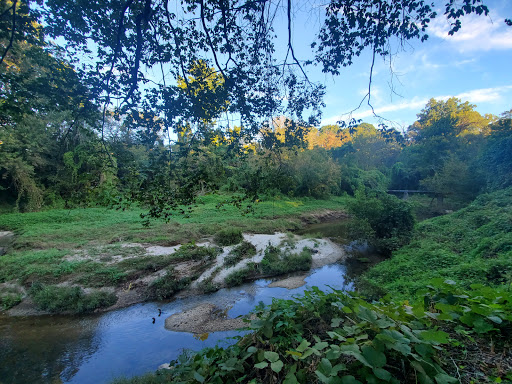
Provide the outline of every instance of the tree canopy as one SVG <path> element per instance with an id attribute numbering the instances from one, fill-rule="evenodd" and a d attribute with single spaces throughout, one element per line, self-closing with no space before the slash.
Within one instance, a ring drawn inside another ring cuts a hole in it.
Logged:
<path id="1" fill-rule="evenodd" d="M 66 56 L 78 71 L 87 73 L 87 86 L 97 100 L 124 113 L 135 106 L 155 109 L 154 114 L 165 115 L 166 127 L 175 127 L 180 119 L 190 113 L 190 106 L 175 99 L 180 87 L 178 79 L 186 80 L 192 68 L 200 63 L 214 70 L 223 81 L 222 92 L 226 112 L 237 116 L 247 133 L 256 133 L 262 120 L 282 115 L 310 125 L 318 124 L 322 105 L 323 86 L 309 81 L 305 69 L 306 65 L 319 65 L 324 72 L 337 75 L 367 48 L 375 56 L 389 57 L 393 43 L 401 46 L 410 39 L 427 40 L 429 24 L 438 16 L 436 7 L 444 5 L 443 15 L 451 24 L 450 35 L 461 29 L 461 16 L 469 14 L 487 15 L 488 10 L 481 0 L 450 1 L 443 5 L 420 0 L 330 0 L 323 9 L 323 23 L 311 44 L 312 57 L 298 58 L 293 44 L 294 26 L 293 12 L 306 5 L 290 0 L 187 0 L 173 2 L 166 0 L 50 0 L 43 2 L 39 0 L 1 0 L 1 15 L 3 50 L 2 61 L 15 42 L 33 36 L 34 21 L 43 22 L 42 34 L 47 37 L 65 41 Z M 213 116 L 219 112 L 218 102 L 206 102 L 202 97 L 202 114 Z M 219 92 L 202 93 L 216 101 Z M 191 92 L 188 97 L 200 96 Z"/>

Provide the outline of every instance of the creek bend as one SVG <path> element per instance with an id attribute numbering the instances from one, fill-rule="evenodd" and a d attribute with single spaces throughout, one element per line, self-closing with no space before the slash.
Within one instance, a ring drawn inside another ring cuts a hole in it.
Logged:
<path id="1" fill-rule="evenodd" d="M 107 383 L 118 377 L 128 377 L 155 371 L 158 366 L 176 358 L 185 349 L 197 350 L 218 344 L 225 345 L 235 342 L 231 337 L 242 334 L 238 331 L 222 331 L 199 335 L 185 332 L 174 332 L 165 328 L 165 319 L 174 314 L 208 303 L 227 310 L 228 317 L 235 317 L 249 313 L 258 303 L 270 304 L 273 298 L 291 298 L 314 286 L 327 290 L 331 288 L 347 290 L 353 289 L 353 278 L 360 274 L 369 264 L 378 261 L 378 255 L 365 254 L 360 263 L 351 259 L 312 270 L 305 276 L 305 285 L 292 289 L 268 286 L 273 282 L 284 278 L 262 279 L 233 288 L 224 288 L 212 294 L 186 297 L 169 302 L 148 302 L 101 314 L 79 316 L 0 317 L 0 383 Z M 299 234 L 318 233 L 341 244 L 347 244 L 347 239 L 339 235 L 346 228 L 347 219 L 328 223 L 311 225 Z"/>

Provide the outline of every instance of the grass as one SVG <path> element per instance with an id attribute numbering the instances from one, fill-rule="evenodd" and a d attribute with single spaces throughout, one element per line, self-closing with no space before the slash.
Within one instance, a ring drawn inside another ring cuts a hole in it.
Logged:
<path id="1" fill-rule="evenodd" d="M 159 300 L 167 299 L 171 297 L 176 293 L 185 288 L 190 284 L 192 280 L 190 277 L 182 278 L 178 278 L 176 277 L 173 269 L 169 269 L 166 275 L 154 281 L 149 288 L 149 298 L 155 298 Z"/>
<path id="2" fill-rule="evenodd" d="M 244 268 L 231 272 L 224 280 L 225 284 L 229 287 L 237 286 L 249 280 L 252 280 L 261 276 L 276 276 L 299 271 L 307 271 L 311 268 L 312 260 L 312 251 L 306 247 L 299 253 L 293 253 L 288 250 L 284 250 L 269 244 L 265 250 L 265 255 L 260 263 L 250 263 Z"/>
<path id="3" fill-rule="evenodd" d="M 392 258 L 379 264 L 365 274 L 362 280 L 363 290 L 378 295 L 390 293 L 395 297 L 407 299 L 413 297 L 417 291 L 425 287 L 432 278 L 439 277 L 456 281 L 465 287 L 479 283 L 490 285 L 510 284 L 512 280 L 512 188 L 479 196 L 472 204 L 454 213 L 424 221 L 418 224 L 410 244 L 393 253 Z"/>
<path id="4" fill-rule="evenodd" d="M 225 246 L 234 245 L 240 243 L 243 239 L 242 231 L 237 228 L 226 228 L 216 233 L 214 237 L 214 242 L 221 246 Z"/>
<path id="5" fill-rule="evenodd" d="M 95 309 L 108 307 L 114 304 L 117 300 L 115 294 L 107 292 L 99 291 L 87 294 L 79 287 L 62 287 L 39 284 L 34 284 L 30 290 L 30 294 L 38 308 L 51 312 L 60 312 L 83 313 L 95 311 Z"/>
<path id="6" fill-rule="evenodd" d="M 257 252 L 256 248 L 251 242 L 244 241 L 232 250 L 224 259 L 224 266 L 229 267 L 234 266 L 244 259 L 255 256 Z"/>
<path id="7" fill-rule="evenodd" d="M 189 218 L 177 215 L 168 224 L 161 220 L 154 220 L 149 228 L 143 227 L 140 215 L 145 210 L 136 208 L 121 210 L 101 208 L 92 208 L 65 210 L 53 210 L 38 212 L 4 214 L 0 216 L 0 229 L 16 231 L 15 247 L 19 250 L 36 249 L 64 249 L 85 248 L 122 242 L 148 242 L 164 245 L 172 245 L 196 240 L 213 235 L 221 230 L 235 227 L 243 231 L 265 233 L 297 228 L 302 225 L 296 216 L 310 212 L 327 209 L 340 210 L 345 208 L 348 197 L 336 197 L 329 200 L 297 199 L 277 198 L 273 201 L 266 201 L 258 203 L 253 214 L 244 215 L 237 207 L 227 205 L 216 209 L 217 204 L 227 197 L 220 195 L 209 195 L 198 198 L 198 203 Z"/>

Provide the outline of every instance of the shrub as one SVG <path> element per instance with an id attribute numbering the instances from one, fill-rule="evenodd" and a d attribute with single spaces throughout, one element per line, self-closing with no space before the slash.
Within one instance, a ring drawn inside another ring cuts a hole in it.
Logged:
<path id="1" fill-rule="evenodd" d="M 193 243 L 183 244 L 172 256 L 173 261 L 183 261 L 192 260 L 196 261 L 205 260 L 211 260 L 215 258 L 218 254 L 220 250 L 219 248 L 211 247 L 204 247 L 198 246 Z"/>
<path id="2" fill-rule="evenodd" d="M 224 264 L 228 267 L 235 265 L 245 258 L 252 257 L 256 255 L 257 251 L 255 247 L 251 242 L 244 241 L 232 250 L 231 251 L 228 256 L 226 256 L 224 260 Z"/>
<path id="3" fill-rule="evenodd" d="M 116 295 L 108 292 L 98 291 L 89 294 L 85 294 L 83 290 L 79 287 L 60 287 L 34 283 L 29 292 L 38 308 L 51 312 L 58 312 L 84 313 L 94 311 L 95 309 L 108 307 L 116 303 L 117 299 Z"/>
<path id="4" fill-rule="evenodd" d="M 349 203 L 348 209 L 360 220 L 368 225 L 368 240 L 380 249 L 383 253 L 388 254 L 406 244 L 410 241 L 414 227 L 415 222 L 412 210 L 412 206 L 406 202 L 386 193 L 380 193 L 375 197 L 368 196 L 363 193 L 358 193 L 355 200 Z"/>
<path id="5" fill-rule="evenodd" d="M 240 285 L 249 279 L 250 275 L 254 272 L 254 268 L 251 266 L 246 267 L 246 268 L 234 271 L 227 276 L 226 277 L 224 281 L 227 287 L 232 287 Z"/>
<path id="6" fill-rule="evenodd" d="M 292 253 L 288 251 L 283 252 L 279 248 L 269 245 L 265 250 L 265 254 L 260 266 L 261 271 L 266 275 L 270 275 L 271 276 L 284 274 L 297 271 L 307 271 L 311 268 L 312 260 L 312 251 L 308 248 L 305 247 L 299 254 Z"/>
<path id="7" fill-rule="evenodd" d="M 173 275 L 174 273 L 173 269 L 169 269 L 166 275 L 156 280 L 150 285 L 149 290 L 149 298 L 155 298 L 159 300 L 167 299 L 171 297 L 176 293 L 184 289 L 191 283 L 192 279 L 191 277 L 187 277 L 178 279 Z"/>
<path id="8" fill-rule="evenodd" d="M 232 228 L 227 228 L 229 229 L 224 229 L 220 231 L 215 234 L 214 239 L 215 243 L 221 246 L 225 246 L 232 245 L 240 243 L 243 239 L 242 231 L 240 229 Z"/>
<path id="9" fill-rule="evenodd" d="M 10 293 L 0 297 L 0 308 L 3 310 L 7 310 L 14 307 L 22 301 L 22 295 L 20 294 L 14 294 Z"/>

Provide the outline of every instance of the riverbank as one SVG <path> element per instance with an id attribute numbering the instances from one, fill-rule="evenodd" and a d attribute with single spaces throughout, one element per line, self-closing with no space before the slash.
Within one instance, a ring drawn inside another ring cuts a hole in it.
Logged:
<path id="1" fill-rule="evenodd" d="M 205 197 L 196 214 L 187 219 L 179 218 L 168 223 L 156 222 L 149 228 L 143 228 L 140 219 L 135 219 L 138 211 L 123 212 L 94 209 L 66 211 L 53 211 L 25 214 L 5 215 L 0 218 L 0 228 L 13 230 L 16 236 L 8 253 L 0 257 L 0 304 L 11 316 L 38 315 L 57 312 L 70 313 L 111 310 L 152 299 L 168 299 L 185 289 L 190 294 L 209 292 L 225 286 L 224 278 L 242 268 L 260 263 L 263 259 L 265 239 L 280 230 L 295 230 L 309 223 L 346 217 L 343 198 L 324 201 L 286 200 L 261 203 L 253 215 L 243 217 L 235 207 L 215 210 L 219 197 Z M 237 261 L 238 267 L 231 265 L 224 269 L 224 260 L 235 246 L 220 247 L 214 242 L 215 235 L 227 228 L 246 232 L 245 237 L 253 237 L 257 254 Z M 321 259 L 332 260 L 329 255 L 314 249 L 322 244 L 308 239 L 298 245 L 299 254 L 306 248 L 311 248 L 311 261 L 313 266 L 323 265 Z M 276 246 L 286 238 L 291 243 L 292 235 L 279 233 L 271 243 Z M 261 277 L 268 273 L 256 270 L 248 279 Z"/>

